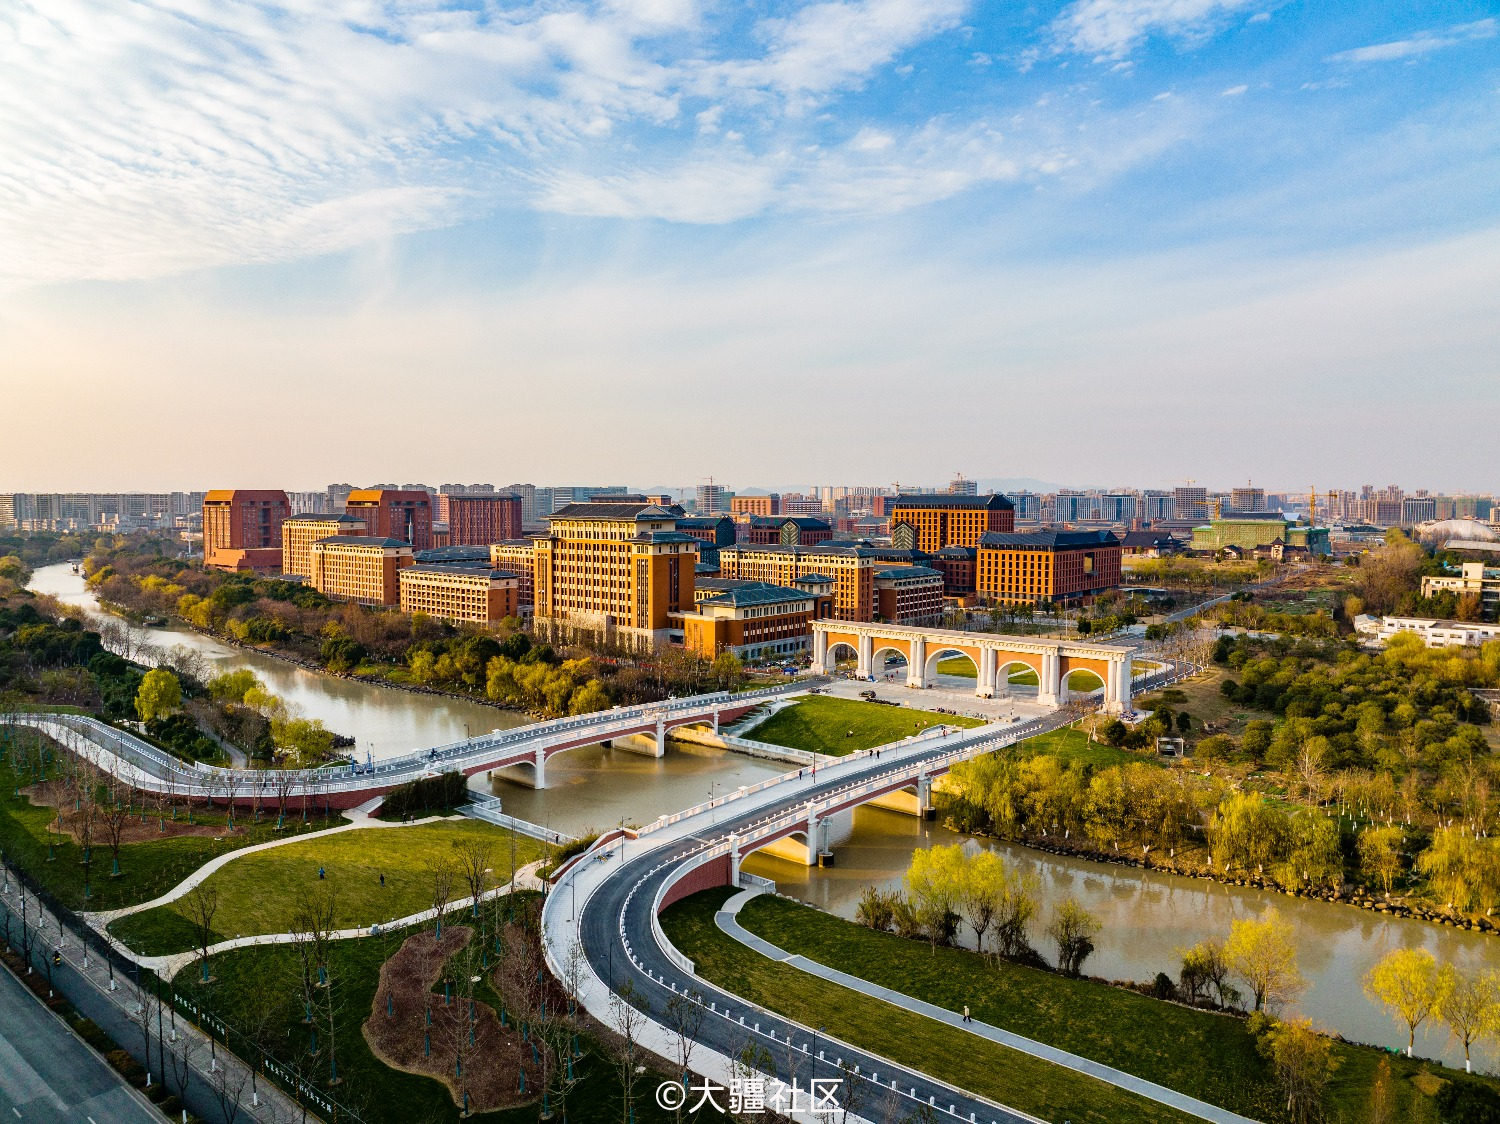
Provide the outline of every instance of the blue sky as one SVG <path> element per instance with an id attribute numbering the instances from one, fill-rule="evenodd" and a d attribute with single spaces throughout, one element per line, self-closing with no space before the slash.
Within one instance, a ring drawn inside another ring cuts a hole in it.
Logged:
<path id="1" fill-rule="evenodd" d="M 1100 484 L 1233 483 L 1500 489 L 1492 442 L 1500 383 L 1500 15 L 1493 3 L 1246 3 L 1239 0 L 1075 0 L 1071 3 L 839 0 L 811 4 L 666 0 L 498 5 L 362 0 L 50 0 L 0 9 L 0 383 L 26 428 L 0 447 L 0 489 L 318 484 L 346 479 L 688 482 L 711 475 L 732 485 L 945 480 L 952 471 Z"/>

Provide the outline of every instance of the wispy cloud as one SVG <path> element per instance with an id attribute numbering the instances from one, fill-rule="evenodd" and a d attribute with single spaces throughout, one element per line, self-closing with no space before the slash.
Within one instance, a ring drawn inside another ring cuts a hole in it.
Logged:
<path id="1" fill-rule="evenodd" d="M 1500 31 L 1500 21 L 1490 18 L 1469 23 L 1451 26 L 1443 30 L 1425 30 L 1405 38 L 1343 51 L 1330 56 L 1327 61 L 1339 63 L 1368 63 L 1410 59 L 1467 42 L 1494 38 Z"/>
<path id="2" fill-rule="evenodd" d="M 1216 30 L 1237 12 L 1256 6 L 1257 0 L 1075 0 L 1057 17 L 1051 28 L 1061 48 L 1105 60 L 1121 60 L 1151 35 L 1165 35 L 1182 40 L 1197 40 Z"/>

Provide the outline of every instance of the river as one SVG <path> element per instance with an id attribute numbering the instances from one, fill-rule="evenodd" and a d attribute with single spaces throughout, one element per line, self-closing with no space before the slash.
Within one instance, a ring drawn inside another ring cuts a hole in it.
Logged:
<path id="1" fill-rule="evenodd" d="M 1225 937 L 1233 920 L 1258 915 L 1273 904 L 1293 923 L 1298 937 L 1300 967 L 1310 984 L 1295 1007 L 1321 1027 L 1357 1041 L 1404 1047 L 1406 1033 L 1362 992 L 1362 976 L 1391 947 L 1425 945 L 1443 962 L 1500 967 L 1500 942 L 1496 938 L 1316 901 L 1041 853 L 1007 844 L 969 840 L 970 846 L 992 846 L 1019 868 L 1036 876 L 1041 888 L 1041 915 L 1032 926 L 1033 943 L 1048 955 L 1043 930 L 1053 907 L 1070 894 L 1102 920 L 1103 928 L 1084 970 L 1104 978 L 1152 979 L 1159 970 L 1175 977 L 1181 949 L 1207 937 Z M 509 813 L 574 835 L 631 821 L 639 824 L 781 772 L 784 767 L 713 749 L 675 743 L 663 759 L 596 745 L 562 754 L 547 762 L 548 788 L 540 791 L 497 777 L 476 776 L 470 785 L 495 793 Z M 469 732 L 520 725 L 526 716 L 444 696 L 418 694 L 318 673 L 175 626 L 163 629 L 131 629 L 132 643 L 164 648 L 185 647 L 203 656 L 217 671 L 249 667 L 274 692 L 332 729 L 356 738 L 358 751 L 377 759 L 455 740 Z M 746 860 L 746 870 L 776 879 L 783 892 L 850 919 L 865 885 L 897 886 L 916 849 L 969 839 L 933 824 L 886 810 L 867 808 L 832 819 L 836 866 L 817 870 L 758 856 Z M 38 569 L 30 586 L 103 619 L 106 614 L 67 563 Z M 1418 1053 L 1461 1065 L 1462 1055 L 1440 1027 L 1418 1031 Z M 1490 1042 L 1474 1049 L 1475 1067 L 1496 1072 L 1500 1055 Z"/>

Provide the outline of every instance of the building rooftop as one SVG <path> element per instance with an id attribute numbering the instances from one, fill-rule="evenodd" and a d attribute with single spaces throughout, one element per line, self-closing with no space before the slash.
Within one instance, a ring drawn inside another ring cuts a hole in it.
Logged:
<path id="1" fill-rule="evenodd" d="M 1172 536 L 1164 532 L 1148 530 L 1127 531 L 1121 543 L 1127 547 L 1151 547 L 1161 545 L 1173 545 L 1178 541 Z"/>
<path id="2" fill-rule="evenodd" d="M 875 579 L 896 579 L 929 578 L 934 577 L 940 580 L 943 578 L 941 571 L 928 567 L 916 565 L 909 565 L 876 571 L 874 575 Z"/>
<path id="3" fill-rule="evenodd" d="M 638 521 L 674 520 L 679 517 L 678 513 L 654 503 L 637 501 L 615 502 L 597 502 L 571 503 L 551 513 L 547 518 L 551 520 Z"/>
<path id="4" fill-rule="evenodd" d="M 835 579 L 827 575 L 819 573 L 812 573 L 810 574 L 802 575 L 795 579 L 796 583 L 801 584 L 835 584 Z"/>
<path id="5" fill-rule="evenodd" d="M 337 535 L 316 540 L 313 545 L 344 545 L 370 547 L 378 547 L 386 549 L 397 548 L 410 548 L 410 544 L 402 540 L 389 537 L 348 535 Z"/>
<path id="6" fill-rule="evenodd" d="M 723 591 L 715 596 L 698 602 L 699 606 L 714 605 L 729 605 L 737 607 L 808 601 L 811 595 L 807 591 L 765 583 L 753 582 Z"/>
<path id="7" fill-rule="evenodd" d="M 795 524 L 799 529 L 810 530 L 831 530 L 831 525 L 824 519 L 808 516 L 762 516 L 754 515 L 749 518 L 749 526 L 757 528 L 778 528 L 790 523 Z"/>
<path id="8" fill-rule="evenodd" d="M 515 579 L 520 576 L 512 572 L 472 562 L 429 562 L 415 564 L 401 572 L 460 574 L 478 575 L 500 580 Z"/>
<path id="9" fill-rule="evenodd" d="M 307 513 L 301 513 L 289 516 L 286 522 L 321 522 L 350 523 L 362 523 L 366 521 L 356 516 L 351 516 L 343 513 L 333 514 Z"/>
<path id="10" fill-rule="evenodd" d="M 1081 531 L 1039 530 L 1028 532 L 987 532 L 980 539 L 981 546 L 995 548 L 1052 550 L 1092 546 L 1119 546 L 1121 541 L 1108 530 Z"/>
<path id="11" fill-rule="evenodd" d="M 761 544 L 739 543 L 721 548 L 722 551 L 737 551 L 751 553 L 789 553 L 795 556 L 818 557 L 827 557 L 876 558 L 878 552 L 867 543 L 844 543 L 826 542 L 818 545 L 802 546 L 785 546 L 778 544 Z"/>
<path id="12" fill-rule="evenodd" d="M 980 510 L 1013 510 L 1014 503 L 1002 494 L 996 493 L 977 495 L 934 494 L 921 493 L 917 494 L 900 494 L 888 501 L 887 510 L 902 508 L 960 508 Z"/>
<path id="13" fill-rule="evenodd" d="M 428 549 L 415 552 L 414 557 L 417 563 L 489 562 L 490 554 L 489 545 L 458 545 Z"/>

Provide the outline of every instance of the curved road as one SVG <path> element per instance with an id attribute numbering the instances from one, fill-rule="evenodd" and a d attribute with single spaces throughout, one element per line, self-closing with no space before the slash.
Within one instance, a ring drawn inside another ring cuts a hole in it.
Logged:
<path id="1" fill-rule="evenodd" d="M 807 1090 L 809 1079 L 855 1078 L 861 1084 L 852 1115 L 873 1111 L 880 1120 L 893 1096 L 902 1116 L 926 1104 L 940 1119 L 1014 1124 L 1034 1118 L 830 1038 L 760 1007 L 695 975 L 689 962 L 662 937 L 656 915 L 662 895 L 701 864 L 726 861 L 732 840 L 744 852 L 806 817 L 808 804 L 837 805 L 841 798 L 858 799 L 871 786 L 886 789 L 896 780 L 944 771 L 956 760 L 979 755 L 1066 724 L 1074 716 L 1059 713 L 1008 727 L 990 726 L 896 744 L 819 769 L 818 774 L 789 774 L 749 792 L 683 813 L 630 838 L 607 838 L 563 871 L 544 908 L 544 929 L 552 968 L 596 1018 L 617 1029 L 610 998 L 628 983 L 641 998 L 641 1005 L 656 1025 L 643 1033 L 642 1043 L 669 1060 L 676 1055 L 676 1036 L 664 1027 L 666 1005 L 673 995 L 698 990 L 706 1007 L 691 1068 L 725 1084 L 731 1071 L 729 1064 L 749 1043 L 767 1050 L 770 1065 L 759 1067 L 766 1077 Z M 1143 690 L 1178 677 L 1176 668 L 1137 681 Z M 584 970 L 569 971 L 570 949 L 576 944 L 583 950 Z"/>

